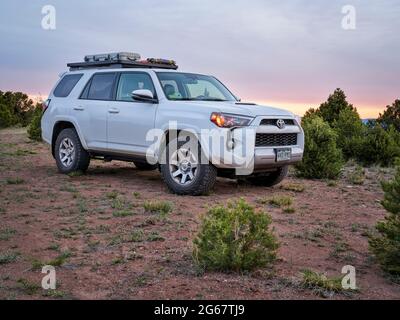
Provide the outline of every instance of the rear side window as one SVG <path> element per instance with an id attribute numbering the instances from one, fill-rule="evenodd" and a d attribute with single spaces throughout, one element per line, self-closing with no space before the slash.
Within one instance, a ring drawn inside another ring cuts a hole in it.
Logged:
<path id="1" fill-rule="evenodd" d="M 113 95 L 113 91 L 116 74 L 114 73 L 104 73 L 100 74 L 95 74 L 92 78 L 90 86 L 88 92 L 87 99 L 96 100 L 111 100 Z"/>
<path id="2" fill-rule="evenodd" d="M 55 97 L 67 97 L 71 92 L 82 76 L 84 74 L 70 74 L 72 75 L 68 75 L 64 76 L 55 89 L 53 93 Z"/>

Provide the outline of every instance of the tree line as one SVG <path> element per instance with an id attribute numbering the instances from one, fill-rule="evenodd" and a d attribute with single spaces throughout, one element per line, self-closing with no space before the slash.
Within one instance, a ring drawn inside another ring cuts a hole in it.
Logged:
<path id="1" fill-rule="evenodd" d="M 390 166 L 395 163 L 396 158 L 400 158 L 400 100 L 395 100 L 392 105 L 388 105 L 383 113 L 379 114 L 378 118 L 364 123 L 355 107 L 347 101 L 345 93 L 341 89 L 337 89 L 328 98 L 326 102 L 322 103 L 316 110 L 312 108 L 307 111 L 302 119 L 302 125 L 305 132 L 305 149 L 303 162 L 296 166 L 299 175 L 307 178 L 328 179 L 334 179 L 339 176 L 346 161 L 352 159 L 365 166 L 375 165 Z"/>
<path id="2" fill-rule="evenodd" d="M 27 94 L 20 92 L 14 92 L 8 91 L 6 92 L 0 91 L 0 128 L 5 128 L 15 126 L 20 126 L 24 127 L 28 126 L 28 135 L 33 140 L 41 140 L 40 122 L 42 111 L 41 102 L 35 103 L 29 98 Z"/>

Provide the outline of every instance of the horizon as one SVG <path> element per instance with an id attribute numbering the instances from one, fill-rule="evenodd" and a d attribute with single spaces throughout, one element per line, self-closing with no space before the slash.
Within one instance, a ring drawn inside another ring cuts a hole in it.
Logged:
<path id="1" fill-rule="evenodd" d="M 0 91 L 22 91 L 31 96 L 47 96 L 62 72 L 67 71 L 66 63 L 81 61 L 86 54 L 121 51 L 139 52 L 143 57 L 169 58 L 176 60 L 181 70 L 214 75 L 244 101 L 285 108 L 301 116 L 311 107 L 317 108 L 337 87 L 345 91 L 348 101 L 356 107 L 362 118 L 376 118 L 385 108 L 399 98 L 400 79 L 396 75 L 400 73 L 399 55 L 400 35 L 395 31 L 400 29 L 400 3 L 393 0 L 375 1 L 338 1 L 321 4 L 317 1 L 298 0 L 285 5 L 276 0 L 264 1 L 255 1 L 250 5 L 243 1 L 224 1 L 218 2 L 173 0 L 167 4 L 161 1 L 147 2 L 143 0 L 126 3 L 119 1 L 112 5 L 106 0 L 95 1 L 98 10 L 94 11 L 90 2 L 83 3 L 74 0 L 67 3 L 56 0 L 50 3 L 55 9 L 55 28 L 50 30 L 43 29 L 43 20 L 47 13 L 42 11 L 49 1 L 27 2 L 19 0 L 0 3 L 0 30 L 3 42 L 0 57 Z M 353 5 L 355 23 L 354 28 L 347 29 L 343 27 L 343 7 Z M 135 15 L 139 7 L 141 14 Z"/>
<path id="2" fill-rule="evenodd" d="M 328 97 L 328 95 L 325 100 L 320 102 L 306 103 L 296 103 L 298 104 L 293 103 L 277 102 L 265 101 L 246 99 L 241 101 L 252 102 L 256 103 L 260 105 L 280 107 L 294 112 L 300 116 L 303 116 L 305 112 L 311 108 L 318 108 L 321 103 L 325 102 Z M 379 114 L 384 112 L 386 106 L 380 110 L 378 110 L 373 106 L 364 107 L 364 112 L 360 112 L 359 108 L 354 105 L 352 106 L 356 107 L 359 114 L 362 119 L 374 119 L 378 118 Z M 36 94 L 32 94 L 26 93 L 30 99 L 31 99 L 35 102 L 41 102 L 47 99 L 47 95 Z M 304 110 L 301 112 L 296 112 L 293 110 Z M 351 103 L 347 96 L 347 100 L 351 105 Z M 375 113 L 378 112 L 378 114 Z"/>

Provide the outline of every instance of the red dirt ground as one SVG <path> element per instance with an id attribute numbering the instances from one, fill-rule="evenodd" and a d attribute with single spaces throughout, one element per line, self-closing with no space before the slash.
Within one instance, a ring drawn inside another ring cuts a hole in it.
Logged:
<path id="1" fill-rule="evenodd" d="M 24 129 L 0 130 L 0 256 L 16 253 L 16 258 L 0 264 L 0 299 L 62 298 L 67 299 L 313 299 L 326 297 L 336 299 L 400 299 L 400 286 L 384 275 L 368 251 L 367 232 L 371 231 L 376 222 L 384 217 L 385 211 L 378 202 L 383 196 L 378 180 L 390 177 L 390 170 L 368 168 L 364 185 L 353 185 L 345 177 L 335 183 L 299 179 L 291 176 L 283 184 L 294 183 L 304 185 L 304 193 L 285 190 L 278 186 L 271 188 L 239 185 L 233 180 L 219 179 L 212 194 L 201 197 L 177 196 L 168 192 L 157 171 L 141 173 L 130 163 L 93 161 L 86 175 L 72 177 L 58 173 L 48 145 L 30 142 Z M 241 197 L 272 215 L 275 232 L 280 242 L 277 262 L 269 268 L 248 274 L 199 272 L 191 258 L 191 240 L 198 230 L 200 218 L 208 206 Z M 334 277 L 340 276 L 343 265 L 352 265 L 356 268 L 358 292 L 321 293 L 301 286 L 301 270 L 310 269 Z M 57 267 L 57 291 L 44 291 L 40 286 L 43 275 L 40 268 L 35 268 L 35 261 L 46 262 L 66 251 L 71 253 L 62 265 Z M 260 204 L 258 199 L 282 194 L 292 196 L 294 203 L 295 213 L 284 213 L 282 209 Z M 144 211 L 143 204 L 147 200 L 166 200 L 173 202 L 174 210 L 165 217 Z M 143 231 L 137 242 L 132 241 L 131 233 Z M 123 217 L 113 216 L 120 210 L 130 215 Z"/>

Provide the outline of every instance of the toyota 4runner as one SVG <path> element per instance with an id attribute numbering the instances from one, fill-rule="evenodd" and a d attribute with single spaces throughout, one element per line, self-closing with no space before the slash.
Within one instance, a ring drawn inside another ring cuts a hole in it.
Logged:
<path id="1" fill-rule="evenodd" d="M 200 195 L 208 192 L 215 182 L 217 176 L 241 179 L 256 185 L 271 186 L 280 182 L 287 174 L 289 165 L 301 161 L 304 147 L 304 136 L 299 117 L 285 110 L 242 102 L 229 91 L 219 80 L 211 76 L 177 71 L 177 66 L 173 60 L 155 59 L 142 60 L 138 54 L 121 52 L 86 56 L 83 62 L 68 63 L 70 70 L 62 75 L 43 105 L 44 111 L 41 123 L 43 140 L 49 143 L 59 171 L 63 173 L 86 170 L 91 159 L 132 161 L 138 170 L 153 170 L 158 168 L 169 189 L 178 194 Z"/>

